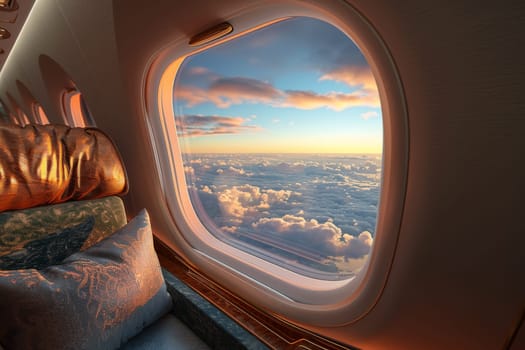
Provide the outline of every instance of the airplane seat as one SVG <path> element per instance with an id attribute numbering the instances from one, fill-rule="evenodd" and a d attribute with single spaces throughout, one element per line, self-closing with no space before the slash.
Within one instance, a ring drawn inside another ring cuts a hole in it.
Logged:
<path id="1" fill-rule="evenodd" d="M 172 314 L 173 302 L 168 292 L 154 248 L 148 213 L 144 210 L 128 222 L 122 199 L 118 196 L 126 193 L 128 188 L 126 173 L 120 155 L 107 135 L 95 128 L 71 128 L 61 125 L 0 125 L 0 349 L 59 349 L 64 348 L 103 349 L 119 348 L 133 338 L 128 348 L 147 340 L 158 349 L 179 344 L 173 339 L 159 335 L 174 333 L 166 329 L 176 322 Z M 152 336 L 160 341 L 150 342 Z"/>

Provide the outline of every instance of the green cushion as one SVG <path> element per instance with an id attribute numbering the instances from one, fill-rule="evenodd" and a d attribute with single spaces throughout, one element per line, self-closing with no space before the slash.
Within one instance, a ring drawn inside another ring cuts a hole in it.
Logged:
<path id="1" fill-rule="evenodd" d="M 89 217 L 86 221 L 78 225 L 66 228 L 54 234 L 48 235 L 42 238 L 33 240 L 25 244 L 23 248 L 15 251 L 7 255 L 0 256 L 0 270 L 6 270 L 26 269 L 30 268 L 39 269 L 62 262 L 67 257 L 74 253 L 78 252 L 91 232 L 93 228 L 94 221 L 93 217 Z"/>
<path id="2" fill-rule="evenodd" d="M 122 200 L 118 197 L 112 196 L 99 199 L 69 202 L 21 210 L 0 213 L 0 261 L 4 260 L 12 263 L 13 259 L 18 261 L 26 259 L 23 255 L 34 255 L 40 252 L 48 256 L 54 254 L 65 257 L 79 250 L 84 250 L 108 236 L 125 225 L 127 221 Z M 50 264 L 58 263 L 56 256 L 42 261 L 42 265 L 31 263 L 19 265 L 15 264 L 15 268 L 40 268 Z M 53 246 L 57 249 L 48 249 L 40 250 L 46 246 Z"/>

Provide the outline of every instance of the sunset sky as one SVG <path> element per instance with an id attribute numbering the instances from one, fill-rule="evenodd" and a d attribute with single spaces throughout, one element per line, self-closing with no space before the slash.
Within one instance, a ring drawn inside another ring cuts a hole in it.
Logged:
<path id="1" fill-rule="evenodd" d="M 360 51 L 352 41 L 335 27 L 315 19 L 305 18 L 293 18 L 275 24 L 224 44 L 187 58 L 183 64 L 174 85 L 175 111 L 179 136 L 185 152 L 206 153 L 380 153 L 382 148 L 382 119 L 376 84 L 368 65 Z"/>

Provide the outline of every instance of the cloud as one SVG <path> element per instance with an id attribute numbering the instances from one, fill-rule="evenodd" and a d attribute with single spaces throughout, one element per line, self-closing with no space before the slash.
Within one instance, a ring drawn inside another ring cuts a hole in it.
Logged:
<path id="1" fill-rule="evenodd" d="M 327 257 L 342 257 L 346 259 L 359 259 L 369 254 L 373 241 L 372 234 L 368 231 L 359 231 L 354 234 L 347 233 L 329 217 L 322 220 L 305 218 L 305 210 L 297 209 L 293 204 L 291 198 L 300 198 L 300 194 L 289 190 L 282 190 L 262 189 L 258 186 L 246 185 L 227 187 L 219 190 L 204 186 L 200 190 L 199 197 L 207 209 L 207 213 L 214 218 L 216 226 L 227 232 L 245 232 L 248 228 L 254 235 L 272 236 L 280 242 L 284 242 L 291 247 L 321 254 Z M 284 212 L 295 212 L 295 214 L 285 214 L 281 216 L 270 216 L 280 212 L 279 208 L 284 209 Z"/>
<path id="2" fill-rule="evenodd" d="M 268 83 L 255 79 L 240 77 L 226 78 L 222 77 L 214 80 L 206 89 L 193 86 L 180 86 L 175 89 L 174 94 L 177 99 L 185 100 L 188 107 L 192 107 L 196 105 L 208 102 L 215 104 L 218 108 L 227 108 L 234 104 L 249 103 L 259 103 L 270 104 L 281 99 L 283 93 Z"/>
<path id="3" fill-rule="evenodd" d="M 330 265 L 340 273 L 357 273 L 362 267 L 371 251 L 376 222 L 379 191 L 381 158 L 369 156 L 260 155 L 246 154 L 232 155 L 201 154 L 188 164 L 194 171 L 188 170 L 190 181 L 190 195 L 200 218 L 212 233 L 232 239 L 236 239 L 287 259 L 297 260 L 297 264 L 323 271 L 332 271 Z"/>
<path id="4" fill-rule="evenodd" d="M 186 86 L 182 85 L 178 86 L 174 89 L 174 94 L 175 102 L 181 100 L 186 102 L 187 107 L 193 107 L 193 106 L 205 103 L 212 103 L 219 107 L 224 108 L 228 107 L 230 105 L 225 105 L 222 100 L 218 97 L 208 93 L 206 89 L 201 88 L 194 86 Z"/>
<path id="5" fill-rule="evenodd" d="M 362 113 L 361 116 L 362 119 L 367 120 L 371 118 L 374 118 L 379 117 L 379 113 L 378 113 L 374 111 L 367 111 L 369 112 Z"/>
<path id="6" fill-rule="evenodd" d="M 241 175 L 250 176 L 254 174 L 252 173 L 248 173 L 242 168 L 237 168 L 233 166 L 228 166 L 230 167 L 223 169 L 224 168 L 220 168 L 216 170 L 216 173 L 222 175 L 230 175 L 237 176 Z"/>
<path id="7" fill-rule="evenodd" d="M 372 235 L 367 231 L 362 232 L 356 237 L 344 232 L 330 220 L 321 223 L 314 219 L 308 220 L 301 216 L 291 215 L 284 215 L 283 217 L 277 218 L 262 218 L 252 224 L 253 228 L 260 232 L 271 233 L 289 241 L 293 244 L 298 244 L 309 248 L 327 256 L 343 256 L 347 259 L 354 259 L 363 257 L 369 253 L 373 242 Z"/>
<path id="8" fill-rule="evenodd" d="M 214 225 L 218 227 L 241 227 L 246 228 L 262 217 L 269 215 L 269 210 L 273 210 L 281 208 L 286 210 L 292 206 L 288 201 L 291 196 L 298 196 L 298 193 L 288 190 L 261 189 L 260 187 L 247 184 L 243 185 L 227 187 L 228 186 L 201 186 L 197 193 L 200 200 L 199 204 L 208 215 L 214 221 Z M 241 169 L 229 168 L 231 169 L 220 169 L 220 174 L 224 174 L 228 171 L 236 172 L 244 171 Z M 232 175 L 240 175 L 237 173 Z"/>
<path id="9" fill-rule="evenodd" d="M 232 78 L 221 78 L 212 83 L 208 91 L 212 94 L 219 96 L 226 100 L 229 100 L 231 103 L 238 104 L 244 101 L 249 101 L 264 102 L 268 103 L 274 100 L 279 99 L 282 93 L 270 84 L 256 79 L 240 77 L 236 77 Z"/>
<path id="10" fill-rule="evenodd" d="M 243 125 L 247 120 L 241 117 L 206 116 L 194 115 L 189 115 L 176 119 L 176 125 L 179 135 L 184 136 L 199 136 L 208 135 L 231 134 L 238 134 L 244 132 L 256 132 L 261 130 L 261 127 L 250 125 Z"/>
<path id="11" fill-rule="evenodd" d="M 378 107 L 380 103 L 373 75 L 367 67 L 355 66 L 346 66 L 322 75 L 319 80 L 332 80 L 344 83 L 356 90 L 349 93 L 338 92 L 318 93 L 313 91 L 297 90 L 279 90 L 270 83 L 256 79 L 240 77 L 226 78 L 225 77 L 214 79 L 207 88 L 186 85 L 177 87 L 174 92 L 175 98 L 186 102 L 187 107 L 192 107 L 205 103 L 211 103 L 220 108 L 224 108 L 245 103 L 270 105 L 274 107 L 289 107 L 306 110 L 324 108 L 340 111 L 350 108 L 359 106 Z"/>
<path id="12" fill-rule="evenodd" d="M 350 93 L 332 92 L 321 94 L 311 91 L 304 91 L 294 90 L 286 91 L 285 98 L 283 106 L 293 107 L 301 109 L 313 109 L 325 107 L 333 110 L 340 111 L 350 108 L 359 106 L 380 107 L 380 101 L 374 76 L 367 66 L 355 65 L 347 65 L 333 69 L 322 75 L 319 79 L 321 81 L 329 80 L 343 83 L 356 90 Z"/>
<path id="13" fill-rule="evenodd" d="M 334 69 L 329 71 L 321 76 L 320 81 L 329 80 L 341 82 L 351 87 L 359 87 L 363 90 L 368 91 L 377 91 L 377 85 L 374 77 L 371 71 L 368 66 L 350 65 L 345 65 Z"/>
<path id="14" fill-rule="evenodd" d="M 366 106 L 375 107 L 378 102 L 376 97 L 367 93 L 368 92 L 361 91 L 350 93 L 344 93 L 332 92 L 325 94 L 320 94 L 310 91 L 287 91 L 286 97 L 285 101 L 280 105 L 284 107 L 291 107 L 308 110 L 322 108 L 328 108 L 337 111 L 341 111 L 351 107 Z"/>
<path id="15" fill-rule="evenodd" d="M 216 193 L 219 205 L 226 220 L 232 222 L 239 224 L 248 219 L 256 219 L 264 214 L 260 210 L 265 210 L 278 203 L 286 203 L 292 194 L 292 191 L 282 190 L 263 190 L 259 187 L 247 184 L 240 186 L 233 186 Z"/>
<path id="16" fill-rule="evenodd" d="M 188 74 L 193 75 L 203 75 L 210 74 L 211 72 L 208 68 L 197 66 L 195 67 L 193 67 L 189 68 L 188 73 Z"/>

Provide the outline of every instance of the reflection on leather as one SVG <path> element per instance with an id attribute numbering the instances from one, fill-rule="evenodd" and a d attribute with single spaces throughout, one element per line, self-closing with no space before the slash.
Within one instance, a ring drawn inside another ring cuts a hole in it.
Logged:
<path id="1" fill-rule="evenodd" d="M 28 125 L 24 127 L 12 125 L 0 125 L 0 211 L 28 208 L 40 205 L 65 202 L 69 200 L 92 199 L 121 193 L 127 190 L 126 174 L 118 153 L 109 138 L 99 130 L 94 128 L 71 128 L 60 125 Z"/>

